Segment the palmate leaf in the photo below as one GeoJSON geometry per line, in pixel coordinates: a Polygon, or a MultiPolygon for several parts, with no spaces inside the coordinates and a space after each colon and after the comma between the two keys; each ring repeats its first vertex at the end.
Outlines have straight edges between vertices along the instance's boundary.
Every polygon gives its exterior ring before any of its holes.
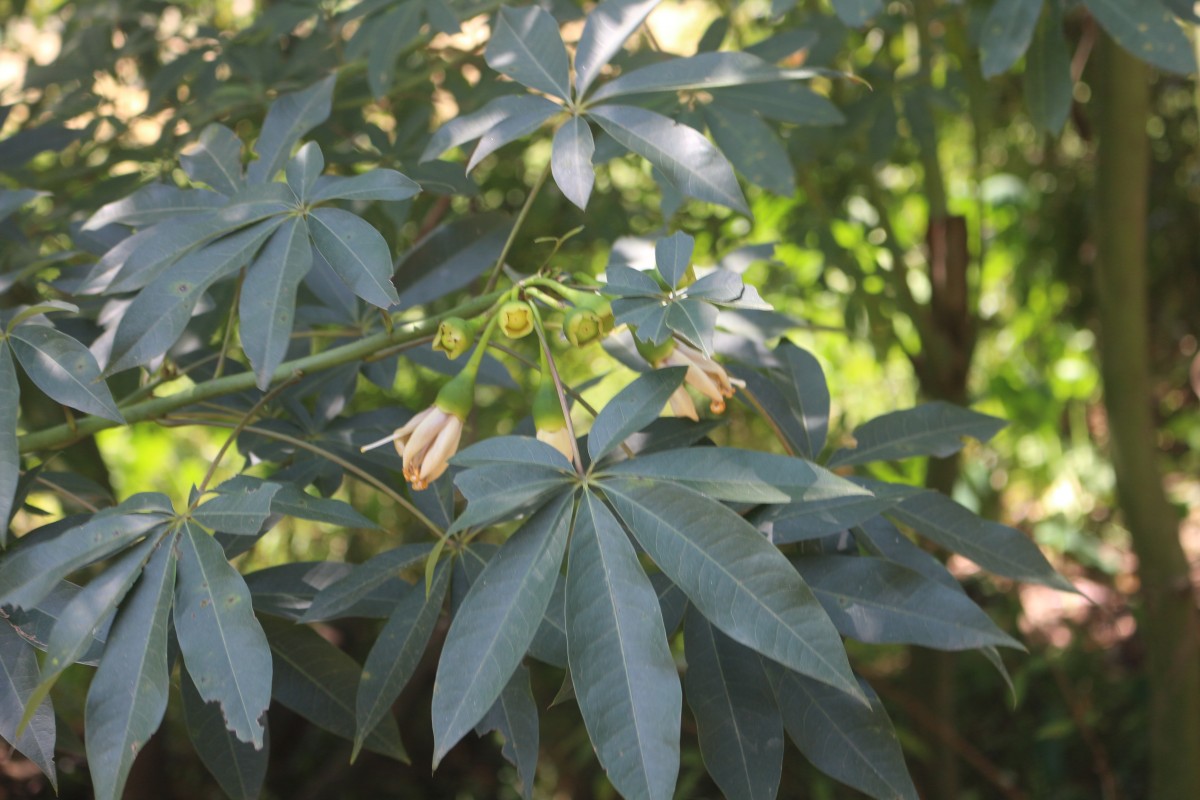
{"type": "Polygon", "coordinates": [[[1163,70],[1183,75],[1194,73],[1197,68],[1196,56],[1186,35],[1159,0],[1084,0],[1084,4],[1104,29],[1124,48],[1137,57],[1163,70]]]}
{"type": "Polygon", "coordinates": [[[0,343],[0,547],[6,546],[10,518],[14,510],[13,505],[16,497],[20,473],[19,447],[16,434],[20,404],[20,390],[14,365],[8,347],[0,343]]]}
{"type": "Polygon", "coordinates": [[[569,62],[557,23],[546,11],[536,5],[519,8],[501,7],[495,17],[492,35],[485,52],[485,59],[491,68],[529,87],[566,100],[570,98],[569,62]]]}
{"type": "MultiPolygon", "coordinates": [[[[309,561],[284,564],[249,573],[245,577],[256,611],[298,622],[311,606],[314,599],[322,590],[352,572],[352,566],[343,562],[317,562],[309,561]]],[[[389,616],[400,596],[400,587],[408,585],[399,580],[375,588],[364,597],[339,612],[335,617],[385,618],[389,616]]]]}
{"type": "Polygon", "coordinates": [[[285,178],[288,186],[302,203],[309,202],[316,182],[324,170],[325,166],[324,157],[319,145],[315,142],[308,142],[300,148],[288,162],[285,168],[285,178]]]}
{"type": "Polygon", "coordinates": [[[16,750],[28,758],[46,775],[57,793],[57,777],[54,759],[56,728],[54,711],[49,696],[42,698],[20,736],[15,735],[17,728],[26,713],[28,701],[38,682],[38,663],[35,651],[10,625],[0,622],[0,738],[13,745],[16,750]]]}
{"type": "MultiPolygon", "coordinates": [[[[51,632],[63,610],[81,590],[79,586],[68,581],[60,581],[53,590],[34,607],[27,609],[10,609],[6,611],[8,624],[16,629],[25,641],[43,651],[47,648],[51,632]]],[[[93,634],[84,651],[78,658],[76,663],[92,666],[96,666],[102,653],[110,627],[103,621],[93,634]]]]}
{"type": "Polygon", "coordinates": [[[780,362],[780,369],[768,377],[747,369],[737,369],[733,373],[747,383],[745,390],[755,406],[765,415],[786,445],[799,456],[809,459],[815,459],[824,447],[828,428],[830,398],[824,374],[819,362],[809,353],[785,340],[774,351],[780,362]]]}
{"type": "Polygon", "coordinates": [[[317,203],[335,199],[357,201],[384,201],[397,202],[409,199],[422,191],[419,184],[396,170],[378,168],[353,176],[323,176],[317,179],[312,192],[311,201],[317,203]]]}
{"type": "Polygon", "coordinates": [[[566,197],[580,209],[585,209],[594,185],[595,176],[592,158],[595,151],[595,145],[590,126],[584,118],[572,115],[557,131],[553,139],[551,165],[554,181],[566,197]]]}
{"type": "Polygon", "coordinates": [[[314,261],[306,222],[298,216],[289,219],[274,232],[246,271],[239,302],[239,334],[243,348],[256,374],[258,387],[264,390],[270,385],[273,374],[286,356],[294,323],[298,287],[314,261]]]}
{"type": "Polygon", "coordinates": [[[508,95],[493,99],[477,111],[456,117],[445,124],[433,135],[420,158],[421,163],[436,158],[450,149],[479,138],[509,120],[527,118],[544,113],[550,108],[560,110],[557,105],[542,97],[533,95],[508,95]]]}
{"type": "Polygon", "coordinates": [[[799,558],[793,562],[840,632],[859,641],[876,644],[894,643],[911,644],[952,651],[997,646],[1024,649],[1017,641],[1000,630],[986,614],[962,592],[944,586],[902,566],[872,557],[814,556],[799,558]]]}
{"type": "Polygon", "coordinates": [[[517,473],[509,465],[486,465],[466,470],[455,476],[455,484],[467,500],[468,506],[448,530],[448,534],[453,534],[471,527],[482,527],[513,518],[537,505],[547,497],[571,485],[575,479],[575,473],[536,465],[526,465],[517,473]]]}
{"type": "Polygon", "coordinates": [[[271,654],[262,627],[254,616],[249,592],[242,577],[229,563],[217,542],[196,525],[185,523],[179,542],[179,573],[173,617],[185,666],[201,697],[207,702],[215,701],[220,704],[227,726],[240,740],[262,748],[264,729],[260,720],[270,703],[272,680],[271,654]]]}
{"type": "Polygon", "coordinates": [[[751,515],[751,521],[760,529],[767,533],[771,541],[779,545],[814,539],[840,532],[882,513],[921,491],[914,487],[855,478],[852,482],[866,487],[871,495],[848,495],[827,499],[768,507],[751,515]]]}
{"type": "Polygon", "coordinates": [[[102,661],[89,689],[85,715],[85,738],[88,761],[96,796],[102,800],[118,800],[133,762],[142,747],[159,726],[167,705],[169,682],[167,648],[167,625],[174,592],[176,572],[175,534],[159,542],[129,600],[122,609],[110,632],[102,661]]]}
{"type": "Polygon", "coordinates": [[[395,281],[403,308],[428,302],[466,286],[495,263],[501,252],[512,224],[511,219],[500,213],[480,213],[454,220],[439,227],[419,242],[399,260],[395,281]]]}
{"type": "Polygon", "coordinates": [[[560,113],[562,108],[548,101],[543,101],[542,105],[534,110],[524,114],[512,116],[500,122],[481,136],[477,145],[468,161],[466,169],[469,174],[483,159],[503,146],[536,130],[552,117],[560,113]]]}
{"type": "Polygon", "coordinates": [[[780,785],[784,749],[783,724],[771,686],[759,655],[725,636],[693,608],[685,616],[685,641],[687,666],[685,685],[688,703],[696,719],[700,749],[706,768],[726,797],[732,800],[774,800],[780,785]]]}
{"type": "Polygon", "coordinates": [[[1005,72],[1016,63],[1029,47],[1043,6],[1043,0],[1009,0],[1009,2],[998,2],[993,5],[983,25],[981,36],[981,67],[985,78],[990,78],[1005,72]]]}
{"type": "Polygon", "coordinates": [[[54,328],[44,325],[28,323],[14,327],[9,339],[13,352],[32,381],[53,400],[81,411],[124,424],[124,419],[114,401],[92,353],[80,342],[54,328]]]}
{"type": "Polygon", "coordinates": [[[836,451],[827,462],[829,467],[857,465],[874,461],[897,460],[917,456],[947,457],[961,450],[964,445],[963,437],[969,436],[985,443],[1007,424],[1005,421],[947,403],[936,401],[923,404],[913,408],[885,414],[861,425],[854,432],[856,447],[836,451]]]}
{"type": "Polygon", "coordinates": [[[547,609],[530,645],[529,656],[561,669],[566,669],[568,665],[565,598],[566,584],[565,575],[560,575],[556,582],[547,609]]]}
{"type": "Polygon", "coordinates": [[[935,491],[926,491],[904,501],[886,513],[911,527],[921,535],[939,545],[964,556],[990,572],[1017,580],[1041,584],[1073,593],[1075,588],[1053,569],[1035,543],[1020,531],[998,522],[982,519],[951,499],[935,491]]]}
{"type": "Polygon", "coordinates": [[[548,605],[566,546],[572,506],[572,495],[565,493],[536,512],[497,552],[471,587],[454,617],[439,662],[432,702],[435,765],[490,709],[524,656],[548,605]]]}
{"type": "Polygon", "coordinates": [[[672,288],[678,287],[691,265],[695,242],[694,238],[684,232],[677,232],[669,236],[658,240],[655,245],[655,261],[658,271],[672,288]]]}
{"type": "Polygon", "coordinates": [[[433,546],[430,542],[404,545],[385,551],[354,567],[343,577],[329,584],[316,596],[307,612],[302,617],[302,622],[309,622],[329,620],[341,615],[387,582],[397,580],[402,572],[426,561],[433,546]]]}
{"type": "Polygon", "coordinates": [[[451,571],[448,562],[441,562],[435,571],[427,593],[424,581],[408,586],[382,629],[365,662],[357,689],[353,759],[363,745],[367,734],[383,719],[413,674],[425,651],[445,600],[451,571]]]}
{"type": "Polygon", "coordinates": [[[270,182],[284,167],[290,157],[292,148],[302,136],[327,119],[330,113],[336,76],[331,75],[300,91],[282,95],[272,103],[262,126],[255,148],[258,159],[250,164],[247,173],[248,183],[255,184],[270,182]]]}
{"type": "Polygon", "coordinates": [[[163,183],[151,183],[122,199],[105,205],[89,218],[82,228],[86,231],[96,230],[110,224],[120,224],[139,228],[183,216],[207,213],[226,204],[226,199],[220,194],[204,190],[190,190],[163,183]]]}
{"type": "Polygon", "coordinates": [[[261,792],[268,766],[270,740],[269,731],[264,723],[263,746],[256,749],[252,744],[239,741],[235,735],[226,728],[224,717],[217,703],[205,703],[186,670],[180,670],[180,683],[184,714],[189,737],[201,760],[231,800],[257,800],[261,792]]]}
{"type": "Polygon", "coordinates": [[[587,730],[600,760],[614,786],[625,798],[670,799],[673,794],[679,765],[679,731],[682,703],[680,686],[654,589],[639,562],[636,551],[613,515],[594,494],[585,491],[575,520],[566,583],[567,639],[571,679],[587,730]]]}
{"type": "Polygon", "coordinates": [[[665,451],[642,455],[613,465],[605,471],[609,474],[671,481],[718,500],[753,503],[798,503],[849,497],[868,497],[868,491],[822,468],[801,459],[729,447],[701,447],[665,451]]]}
{"type": "Polygon", "coordinates": [[[603,105],[590,108],[588,112],[612,138],[631,151],[645,158],[662,172],[678,190],[690,197],[724,206],[748,215],[750,212],[730,164],[717,148],[696,130],[655,112],[631,106],[619,105],[603,105]]]}
{"type": "Polygon", "coordinates": [[[597,5],[588,15],[576,51],[574,60],[576,98],[582,98],[605,65],[618,53],[626,41],[640,26],[661,0],[606,0],[597,5]]]}
{"type": "Polygon", "coordinates": [[[203,129],[196,143],[186,152],[180,155],[180,165],[192,180],[207,184],[220,193],[229,196],[236,194],[244,185],[241,160],[241,141],[231,130],[217,123],[211,123],[203,129]]]}
{"type": "Polygon", "coordinates": [[[786,82],[762,83],[715,89],[711,90],[714,103],[717,107],[745,114],[756,114],[764,118],[797,125],[820,126],[842,125],[845,121],[845,116],[829,99],[795,80],[786,82]]]}
{"type": "MultiPolygon", "coordinates": [[[[354,740],[356,735],[355,699],[360,673],[359,665],[348,655],[307,626],[264,617],[262,623],[271,651],[273,667],[272,696],[282,704],[316,725],[347,740],[354,740]]],[[[364,738],[363,744],[367,749],[404,762],[408,761],[394,717],[382,712],[364,738]]]]}
{"type": "Polygon", "coordinates": [[[840,637],[816,598],[781,553],[731,509],[690,490],[672,483],[628,478],[608,478],[601,483],[604,494],[636,541],[710,622],[737,641],[786,666],[861,699],[857,684],[852,676],[840,637]]]}
{"type": "Polygon", "coordinates": [[[652,371],[637,378],[607,403],[596,418],[588,435],[588,453],[595,463],[618,446],[629,436],[647,426],[657,418],[673,393],[681,384],[686,374],[686,367],[671,367],[652,371]]]}
{"type": "Polygon", "coordinates": [[[272,511],[272,501],[281,487],[274,483],[263,483],[256,487],[239,492],[226,491],[198,506],[191,516],[198,523],[209,529],[226,533],[245,535],[256,535],[272,511]]]}
{"type": "Polygon", "coordinates": [[[522,796],[528,800],[532,797],[538,756],[539,738],[539,724],[538,707],[532,694],[529,668],[520,663],[492,707],[476,727],[476,733],[481,736],[490,731],[498,731],[504,739],[502,755],[516,767],[522,786],[522,796]]]}

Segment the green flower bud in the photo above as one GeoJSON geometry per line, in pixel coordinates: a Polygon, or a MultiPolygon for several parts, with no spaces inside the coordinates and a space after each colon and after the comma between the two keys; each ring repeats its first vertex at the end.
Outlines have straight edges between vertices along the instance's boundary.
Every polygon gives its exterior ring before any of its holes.
{"type": "Polygon", "coordinates": [[[605,332],[601,316],[591,309],[577,307],[570,310],[567,314],[564,321],[564,332],[571,344],[577,347],[585,346],[601,338],[605,332]]]}
{"type": "Polygon", "coordinates": [[[474,391],[478,365],[468,363],[467,367],[442,387],[437,396],[434,404],[437,408],[462,420],[466,419],[474,405],[474,391]]]}
{"type": "Polygon", "coordinates": [[[534,330],[533,310],[526,301],[513,300],[506,303],[499,309],[499,326],[506,336],[513,339],[523,338],[534,330]]]}
{"type": "Polygon", "coordinates": [[[474,326],[470,322],[458,317],[451,317],[442,321],[439,326],[433,344],[433,350],[445,353],[450,360],[456,359],[469,350],[474,341],[475,335],[474,326]]]}
{"type": "Polygon", "coordinates": [[[638,338],[635,334],[634,339],[636,348],[646,361],[652,365],[656,366],[674,352],[675,348],[675,343],[673,339],[669,338],[663,343],[656,345],[638,338]]]}

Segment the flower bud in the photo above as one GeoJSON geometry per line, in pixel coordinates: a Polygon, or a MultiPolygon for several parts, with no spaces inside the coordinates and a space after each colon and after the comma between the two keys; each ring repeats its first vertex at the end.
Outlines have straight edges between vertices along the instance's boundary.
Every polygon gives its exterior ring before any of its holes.
{"type": "Polygon", "coordinates": [[[533,406],[533,416],[538,440],[550,445],[560,452],[570,461],[574,461],[570,431],[566,424],[553,379],[546,368],[543,357],[543,368],[542,377],[534,397],[533,406]]]}
{"type": "Polygon", "coordinates": [[[675,340],[669,337],[663,342],[657,345],[641,339],[634,335],[634,342],[637,350],[648,363],[656,367],[660,366],[663,361],[675,351],[675,340]]]}
{"type": "Polygon", "coordinates": [[[603,320],[595,311],[585,308],[577,307],[570,310],[565,317],[564,326],[565,335],[572,345],[579,347],[592,343],[603,336],[603,320]]]}
{"type": "Polygon", "coordinates": [[[506,303],[499,309],[499,326],[506,336],[513,339],[523,338],[534,330],[533,310],[526,301],[513,300],[506,303]]]}
{"type": "Polygon", "coordinates": [[[439,326],[433,344],[433,350],[445,353],[450,360],[456,359],[469,350],[474,341],[475,336],[474,327],[470,322],[458,317],[451,317],[442,321],[439,326]]]}

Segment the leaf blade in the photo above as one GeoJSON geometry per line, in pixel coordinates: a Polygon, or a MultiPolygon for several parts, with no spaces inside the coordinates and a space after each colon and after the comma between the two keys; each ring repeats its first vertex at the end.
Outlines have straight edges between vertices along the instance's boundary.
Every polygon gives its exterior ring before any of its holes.
{"type": "Polygon", "coordinates": [[[81,411],[123,424],[124,420],[111,395],[93,355],[82,343],[52,327],[34,324],[16,326],[9,336],[14,353],[33,382],[53,400],[81,411]]]}

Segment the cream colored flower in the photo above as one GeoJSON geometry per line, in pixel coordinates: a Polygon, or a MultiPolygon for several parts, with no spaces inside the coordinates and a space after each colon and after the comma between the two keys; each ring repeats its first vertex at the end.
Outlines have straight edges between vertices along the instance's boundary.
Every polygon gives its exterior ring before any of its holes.
{"type": "Polygon", "coordinates": [[[573,463],[574,459],[571,438],[569,432],[565,425],[555,430],[551,431],[546,429],[538,428],[536,432],[536,438],[540,441],[552,446],[573,463]]]}
{"type": "Polygon", "coordinates": [[[444,473],[448,467],[448,460],[457,452],[463,429],[463,422],[461,418],[434,405],[417,414],[390,436],[362,447],[362,452],[392,441],[403,460],[403,474],[414,490],[423,490],[444,473]]]}
{"type": "Polygon", "coordinates": [[[694,403],[686,388],[680,385],[669,398],[669,403],[673,416],[680,418],[687,418],[695,421],[699,421],[698,414],[694,403]]]}
{"type": "MultiPolygon", "coordinates": [[[[684,383],[690,385],[710,400],[710,410],[716,415],[724,412],[726,405],[726,399],[734,395],[735,389],[744,387],[744,381],[731,378],[723,367],[710,357],[677,340],[674,348],[657,366],[683,366],[688,368],[684,383]]],[[[678,416],[682,415],[676,410],[675,396],[672,396],[672,408],[678,416]]]]}

